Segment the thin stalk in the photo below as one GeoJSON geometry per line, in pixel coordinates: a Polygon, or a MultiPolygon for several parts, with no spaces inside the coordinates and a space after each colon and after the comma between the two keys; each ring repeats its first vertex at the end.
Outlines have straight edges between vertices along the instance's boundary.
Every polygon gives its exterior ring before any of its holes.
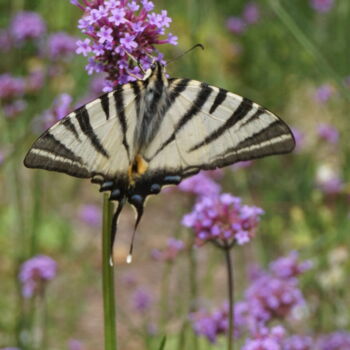
{"type": "Polygon", "coordinates": [[[228,287],[229,308],[229,312],[228,316],[229,320],[229,327],[227,337],[227,350],[234,350],[234,282],[233,269],[231,255],[231,250],[228,246],[224,250],[225,254],[227,271],[228,287]]]}
{"type": "Polygon", "coordinates": [[[114,279],[114,269],[110,262],[111,257],[110,256],[111,228],[112,214],[113,206],[109,200],[107,194],[105,194],[103,204],[103,217],[102,240],[102,263],[103,273],[102,277],[103,295],[104,321],[104,332],[105,350],[117,350],[116,327],[116,313],[115,302],[114,279]]]}

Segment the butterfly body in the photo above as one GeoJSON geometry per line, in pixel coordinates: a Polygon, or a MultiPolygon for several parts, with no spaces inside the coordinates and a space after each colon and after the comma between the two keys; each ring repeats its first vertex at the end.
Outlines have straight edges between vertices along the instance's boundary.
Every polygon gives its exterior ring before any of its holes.
{"type": "Polygon", "coordinates": [[[295,142],[289,127],[277,116],[250,100],[216,87],[195,80],[167,78],[164,67],[156,61],[151,70],[147,71],[143,79],[119,86],[116,90],[103,95],[99,98],[79,108],[54,125],[35,141],[25,158],[24,163],[27,167],[57,171],[81,178],[90,178],[92,182],[100,184],[100,191],[110,191],[110,199],[119,202],[114,218],[114,230],[116,230],[116,220],[125,202],[132,204],[137,210],[137,225],[142,215],[145,200],[149,195],[158,194],[164,185],[177,185],[185,178],[195,174],[202,170],[212,170],[240,161],[289,152],[294,148],[295,142]]]}

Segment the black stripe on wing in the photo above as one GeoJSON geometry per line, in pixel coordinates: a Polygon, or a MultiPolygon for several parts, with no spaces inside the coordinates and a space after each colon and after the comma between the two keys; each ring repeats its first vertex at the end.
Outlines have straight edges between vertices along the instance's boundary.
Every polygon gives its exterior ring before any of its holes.
{"type": "Polygon", "coordinates": [[[72,133],[77,141],[81,142],[79,135],[79,134],[76,128],[70,119],[69,115],[68,117],[64,118],[61,123],[62,123],[63,126],[72,133]]]}
{"type": "Polygon", "coordinates": [[[155,153],[151,159],[156,156],[169,144],[175,140],[176,135],[192,118],[198,114],[212,92],[214,90],[210,86],[205,83],[201,83],[200,90],[188,111],[182,116],[176,125],[173,132],[166,141],[163,142],[163,143],[155,153]]]}
{"type": "Polygon", "coordinates": [[[209,111],[210,114],[214,113],[217,108],[224,102],[227,96],[228,91],[224,89],[220,88],[218,93],[209,111]]]}
{"type": "Polygon", "coordinates": [[[98,137],[95,133],[90,123],[90,120],[88,111],[86,108],[86,106],[82,106],[82,107],[75,111],[77,120],[82,131],[87,137],[96,151],[105,157],[108,158],[110,157],[108,153],[101,143],[101,142],[98,137]]]}
{"type": "Polygon", "coordinates": [[[192,147],[189,151],[190,152],[194,151],[205,145],[209,144],[216,140],[230,128],[240,120],[241,120],[250,112],[253,107],[253,102],[246,98],[243,98],[239,106],[226,121],[225,123],[215,130],[204,139],[192,147]]]}
{"type": "Polygon", "coordinates": [[[107,121],[108,120],[110,116],[109,96],[109,95],[110,94],[106,93],[99,98],[101,103],[102,108],[106,116],[107,121]]]}
{"type": "Polygon", "coordinates": [[[114,95],[116,106],[116,110],[117,114],[121,127],[123,136],[123,140],[122,142],[126,150],[129,159],[130,161],[130,148],[128,144],[126,135],[127,133],[127,124],[125,112],[124,97],[123,92],[123,88],[121,85],[114,91],[114,95]]]}

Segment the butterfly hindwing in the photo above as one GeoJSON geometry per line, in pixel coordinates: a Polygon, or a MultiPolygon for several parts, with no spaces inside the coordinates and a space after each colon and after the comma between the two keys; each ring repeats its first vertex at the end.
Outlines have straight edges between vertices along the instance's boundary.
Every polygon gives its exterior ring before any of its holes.
{"type": "Polygon", "coordinates": [[[87,178],[100,175],[105,179],[112,179],[118,177],[118,174],[126,175],[130,160],[130,156],[133,151],[133,136],[137,121],[138,103],[143,92],[142,84],[136,82],[130,84],[122,85],[115,91],[103,95],[99,98],[79,108],[67,116],[44,133],[33,145],[26,157],[24,162],[27,167],[36,168],[42,168],[66,173],[73,176],[87,178]]]}

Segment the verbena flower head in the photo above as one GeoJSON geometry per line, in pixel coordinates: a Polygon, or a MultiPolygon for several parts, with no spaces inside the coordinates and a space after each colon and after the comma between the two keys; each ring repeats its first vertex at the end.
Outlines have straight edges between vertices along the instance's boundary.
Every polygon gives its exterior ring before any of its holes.
{"type": "Polygon", "coordinates": [[[250,24],[254,24],[258,22],[260,18],[260,11],[259,7],[255,1],[250,1],[252,2],[249,2],[245,5],[242,16],[246,23],[250,24]]]}
{"type": "Polygon", "coordinates": [[[55,261],[51,258],[47,256],[43,255],[38,255],[23,263],[19,274],[19,278],[22,284],[22,293],[25,298],[29,298],[36,294],[42,293],[47,282],[55,278],[57,271],[57,265],[55,261]]]}
{"type": "Polygon", "coordinates": [[[241,350],[283,350],[283,340],[285,336],[285,329],[281,326],[276,326],[271,329],[263,328],[256,333],[253,338],[247,340],[245,344],[241,350]]]}
{"type": "Polygon", "coordinates": [[[84,350],[85,348],[82,342],[76,339],[71,339],[70,341],[69,339],[68,345],[68,349],[71,350],[84,350]]]}
{"type": "Polygon", "coordinates": [[[34,12],[27,11],[23,11],[16,14],[11,23],[10,30],[11,34],[15,40],[20,41],[31,39],[36,39],[40,37],[44,34],[46,30],[46,26],[44,21],[40,15],[34,12]]]}
{"type": "Polygon", "coordinates": [[[142,74],[139,68],[128,55],[132,55],[142,66],[144,70],[150,68],[153,58],[149,55],[155,55],[157,60],[165,63],[161,55],[155,50],[155,45],[168,43],[177,46],[177,38],[170,33],[166,35],[165,33],[172,20],[168,16],[167,11],[163,10],[159,13],[153,12],[154,6],[153,1],[143,0],[139,1],[115,0],[100,1],[84,0],[82,4],[76,0],[71,0],[72,4],[76,5],[84,11],[83,17],[79,21],[78,28],[90,38],[77,41],[77,53],[89,57],[89,62],[86,68],[89,74],[96,72],[106,72],[108,81],[105,86],[105,91],[110,91],[119,84],[125,83],[137,79],[132,74],[142,79],[142,74]]]}
{"type": "Polygon", "coordinates": [[[321,350],[346,350],[350,349],[350,333],[345,331],[339,331],[320,337],[318,344],[318,348],[321,350]]]}
{"type": "Polygon", "coordinates": [[[25,83],[23,79],[14,77],[7,73],[0,75],[0,100],[3,102],[10,101],[16,98],[23,96],[25,89],[25,83]]]}
{"type": "Polygon", "coordinates": [[[303,132],[302,132],[298,129],[294,127],[290,129],[291,130],[293,134],[295,141],[296,144],[295,151],[298,152],[303,148],[305,141],[305,136],[303,132]]]}
{"type": "Polygon", "coordinates": [[[329,12],[332,8],[334,4],[334,0],[310,0],[310,3],[313,8],[318,12],[323,13],[329,12]]]}
{"type": "Polygon", "coordinates": [[[317,133],[319,137],[319,138],[332,144],[337,144],[339,140],[339,132],[337,128],[329,124],[325,123],[320,123],[317,127],[317,133]]]}
{"type": "Polygon", "coordinates": [[[153,302],[153,298],[151,294],[147,291],[143,289],[139,288],[134,293],[132,297],[133,307],[138,311],[142,313],[146,312],[151,306],[153,302]]]}
{"type": "Polygon", "coordinates": [[[72,98],[69,94],[63,93],[56,97],[51,108],[50,109],[45,111],[42,116],[41,119],[44,125],[43,125],[45,130],[46,129],[50,127],[58,121],[65,117],[67,114],[73,110],[72,102],[72,98]]]}
{"type": "Polygon", "coordinates": [[[220,185],[213,180],[208,176],[202,172],[185,180],[179,184],[178,189],[184,192],[186,192],[201,196],[208,196],[220,194],[219,193],[221,189],[220,185]]]}
{"type": "Polygon", "coordinates": [[[313,338],[309,336],[293,335],[285,340],[283,350],[314,350],[315,348],[315,343],[313,338]]]}
{"type": "Polygon", "coordinates": [[[48,54],[50,58],[55,60],[60,59],[65,59],[71,57],[74,53],[76,49],[76,38],[64,32],[58,32],[49,36],[48,41],[48,54]]]}
{"type": "Polygon", "coordinates": [[[269,274],[265,274],[254,281],[246,291],[245,296],[245,300],[249,306],[251,321],[252,319],[252,327],[262,325],[274,318],[283,318],[289,316],[294,308],[304,304],[304,300],[301,292],[298,287],[297,280],[293,278],[289,279],[275,277],[269,274]]]}
{"type": "Polygon", "coordinates": [[[314,94],[314,98],[316,102],[323,104],[329,101],[332,96],[333,96],[335,91],[334,90],[333,86],[329,84],[324,84],[319,87],[316,90],[314,94]]]}
{"type": "Polygon", "coordinates": [[[152,256],[155,260],[160,261],[167,262],[174,261],[179,254],[185,249],[185,245],[183,241],[175,239],[176,238],[170,238],[167,243],[167,244],[166,248],[162,250],[154,249],[152,252],[152,256]]]}
{"type": "Polygon", "coordinates": [[[291,251],[288,256],[280,258],[274,261],[270,265],[270,271],[276,276],[280,278],[286,278],[286,279],[299,276],[300,275],[311,268],[312,268],[312,263],[310,260],[301,262],[299,260],[299,254],[295,251],[291,251]]]}
{"type": "Polygon", "coordinates": [[[209,241],[214,241],[223,246],[229,246],[235,243],[242,245],[248,243],[253,236],[261,216],[264,213],[262,209],[254,206],[242,205],[241,199],[226,193],[224,194],[199,198],[192,212],[184,216],[182,222],[184,226],[192,228],[196,236],[196,245],[200,246],[209,241]]]}
{"type": "Polygon", "coordinates": [[[241,18],[236,16],[233,16],[229,17],[226,24],[228,29],[233,33],[236,34],[241,34],[245,32],[247,25],[245,21],[241,18]]]}
{"type": "MultiPolygon", "coordinates": [[[[227,334],[229,327],[229,322],[228,318],[229,314],[229,307],[227,302],[220,307],[212,312],[201,310],[190,315],[190,319],[192,323],[192,326],[196,334],[202,336],[206,337],[209,342],[215,343],[220,335],[224,335],[227,334]]],[[[234,328],[235,336],[239,336],[239,330],[244,324],[246,320],[242,317],[242,313],[247,311],[245,303],[236,303],[234,310],[234,322],[235,320],[234,328]]]]}

